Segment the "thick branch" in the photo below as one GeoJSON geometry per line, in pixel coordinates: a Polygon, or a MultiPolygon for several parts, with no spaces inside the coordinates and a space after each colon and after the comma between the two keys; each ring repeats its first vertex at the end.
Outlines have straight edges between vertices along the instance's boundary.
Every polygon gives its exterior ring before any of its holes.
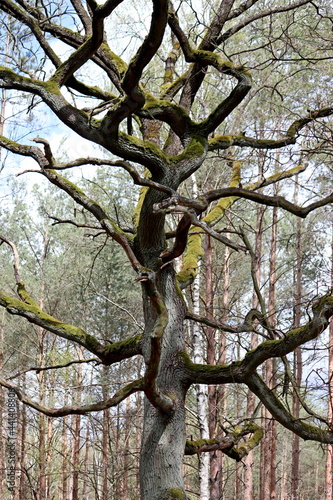
{"type": "Polygon", "coordinates": [[[0,66],[0,87],[10,89],[20,90],[26,92],[39,96],[63,123],[80,135],[85,138],[92,141],[103,145],[103,138],[96,128],[92,126],[93,120],[85,113],[77,109],[73,106],[69,104],[60,92],[58,85],[53,81],[46,82],[23,77],[8,68],[0,66]]]}
{"type": "Polygon", "coordinates": [[[145,393],[152,405],[166,413],[170,413],[173,408],[173,401],[167,396],[161,393],[157,386],[156,381],[159,371],[163,334],[168,324],[168,312],[163,301],[161,296],[157,290],[154,281],[155,277],[150,273],[146,273],[142,275],[141,281],[143,281],[152,304],[157,314],[153,328],[150,337],[150,356],[147,365],[145,376],[145,393]]]}
{"type": "Polygon", "coordinates": [[[185,356],[184,359],[191,383],[205,383],[212,384],[233,382],[246,383],[248,379],[262,363],[268,359],[275,357],[281,357],[286,355],[305,343],[318,337],[328,326],[330,318],[333,314],[333,296],[324,296],[313,305],[313,319],[304,325],[298,328],[289,331],[280,339],[262,342],[258,347],[248,352],[242,360],[234,362],[229,365],[216,366],[202,365],[197,365],[193,363],[185,356]]]}
{"type": "Polygon", "coordinates": [[[209,439],[201,439],[194,441],[186,441],[185,450],[185,455],[191,455],[219,450],[231,458],[235,459],[236,461],[240,461],[252,450],[257,446],[258,446],[263,436],[263,432],[262,428],[252,423],[249,423],[238,429],[234,428],[230,429],[224,437],[209,439]],[[245,441],[242,439],[249,434],[253,435],[245,441]],[[242,444],[238,445],[241,440],[242,444]]]}
{"type": "Polygon", "coordinates": [[[217,135],[212,139],[209,140],[209,150],[211,151],[219,149],[227,149],[233,146],[248,147],[258,149],[276,149],[291,145],[296,143],[297,136],[304,126],[319,118],[330,116],[333,112],[333,107],[327,107],[312,111],[306,117],[296,120],[291,124],[284,137],[275,140],[273,139],[257,139],[246,136],[242,134],[237,135],[233,134],[221,136],[217,135]]]}
{"type": "Polygon", "coordinates": [[[285,427],[293,432],[305,440],[312,440],[324,443],[333,444],[333,434],[330,430],[325,430],[315,426],[307,424],[300,419],[295,419],[284,406],[281,401],[270,388],[269,389],[258,374],[254,373],[244,381],[253,393],[259,398],[275,419],[285,427]]]}
{"type": "Polygon", "coordinates": [[[67,60],[58,67],[51,80],[57,83],[59,87],[65,84],[68,79],[94,55],[103,42],[104,30],[104,20],[117,6],[123,0],[113,1],[106,1],[102,6],[98,6],[95,0],[89,0],[88,3],[92,11],[91,34],[77,50],[69,56],[67,60]]]}
{"type": "Polygon", "coordinates": [[[17,288],[21,300],[7,296],[0,291],[0,306],[4,307],[10,314],[22,316],[30,322],[39,326],[61,337],[79,344],[97,356],[104,364],[109,365],[122,360],[141,354],[141,349],[142,335],[138,335],[115,343],[104,346],[93,336],[82,329],[77,327],[60,321],[41,310],[36,302],[30,297],[25,288],[23,282],[19,282],[17,288]]]}
{"type": "Polygon", "coordinates": [[[25,299],[24,302],[6,295],[0,292],[0,306],[4,307],[10,314],[25,317],[28,321],[41,327],[61,337],[75,342],[81,345],[100,358],[103,359],[103,354],[104,348],[95,337],[87,333],[82,329],[69,324],[64,323],[47,314],[40,309],[36,302],[31,299],[29,295],[25,290],[23,282],[18,284],[18,292],[20,297],[25,299]]]}
{"type": "Polygon", "coordinates": [[[153,0],[153,10],[149,32],[139,50],[130,63],[123,79],[123,86],[124,90],[128,95],[132,96],[137,87],[144,69],[155,55],[162,42],[168,18],[168,0],[153,0]]]}

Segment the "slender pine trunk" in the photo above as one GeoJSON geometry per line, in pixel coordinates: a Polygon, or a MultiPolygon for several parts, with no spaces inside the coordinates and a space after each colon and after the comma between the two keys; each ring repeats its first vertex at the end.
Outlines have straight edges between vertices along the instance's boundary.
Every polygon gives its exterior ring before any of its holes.
{"type": "MultiPolygon", "coordinates": [[[[328,372],[329,376],[328,385],[328,420],[332,425],[333,419],[333,323],[331,320],[329,327],[328,359],[328,372]]],[[[325,500],[333,500],[333,445],[327,445],[326,454],[325,486],[325,500]]],[[[331,226],[332,235],[331,238],[331,285],[333,289],[333,223],[331,226]]]]}
{"type": "MultiPolygon", "coordinates": [[[[300,219],[297,219],[296,240],[296,259],[295,282],[294,309],[294,327],[297,328],[301,325],[301,307],[302,285],[302,223],[300,219]]],[[[299,475],[300,455],[300,440],[296,433],[293,437],[292,456],[291,485],[291,496],[292,500],[298,500],[299,494],[299,487],[300,479],[299,475]]],[[[294,377],[296,385],[300,390],[302,378],[302,357],[301,348],[297,348],[294,352],[294,377]]],[[[293,415],[295,419],[299,418],[300,412],[300,402],[297,393],[293,390],[293,415]]],[[[296,204],[298,200],[298,183],[296,178],[294,199],[296,204]]]]}

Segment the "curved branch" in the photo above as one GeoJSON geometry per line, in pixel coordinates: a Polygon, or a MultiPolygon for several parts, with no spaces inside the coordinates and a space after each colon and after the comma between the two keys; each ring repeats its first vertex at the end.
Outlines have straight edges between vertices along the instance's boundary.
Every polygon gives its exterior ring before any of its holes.
{"type": "Polygon", "coordinates": [[[173,409],[174,404],[171,398],[163,394],[157,386],[156,381],[159,371],[162,343],[162,338],[168,323],[168,312],[160,294],[156,288],[154,281],[155,278],[153,274],[148,272],[143,274],[140,281],[144,282],[149,297],[157,315],[154,323],[153,330],[150,335],[150,356],[148,361],[144,379],[145,381],[145,394],[152,405],[166,413],[170,413],[173,409]]]}
{"type": "Polygon", "coordinates": [[[12,70],[6,67],[0,66],[0,87],[9,89],[25,91],[39,96],[63,123],[80,135],[85,138],[92,141],[103,145],[103,138],[96,128],[91,126],[93,120],[84,112],[77,109],[66,101],[60,92],[58,85],[53,81],[46,82],[27,78],[17,74],[12,70]]]}
{"type": "Polygon", "coordinates": [[[285,369],[285,376],[287,376],[289,382],[291,382],[292,387],[301,405],[306,412],[311,416],[327,425],[327,420],[320,415],[313,411],[307,404],[304,397],[302,397],[299,386],[297,385],[294,374],[292,372],[288,358],[284,355],[281,359],[284,365],[285,369]]]}
{"type": "Polygon", "coordinates": [[[41,172],[50,182],[60,188],[68,194],[79,204],[89,211],[99,222],[108,235],[110,236],[122,246],[134,270],[138,273],[141,268],[141,266],[135,255],[130,245],[129,240],[125,233],[111,219],[100,206],[99,204],[90,198],[72,182],[63,177],[54,170],[48,169],[43,169],[41,172]]]}
{"type": "Polygon", "coordinates": [[[103,120],[103,128],[111,133],[117,134],[119,125],[122,121],[142,107],[145,103],[145,97],[143,92],[139,85],[140,78],[144,69],[156,54],[158,49],[161,45],[167,23],[168,4],[168,0],[153,0],[153,10],[149,32],[136,54],[129,64],[122,80],[122,88],[126,95],[121,101],[108,112],[103,120]]]}
{"type": "MultiPolygon", "coordinates": [[[[257,13],[252,15],[240,22],[235,26],[229,29],[219,37],[217,38],[216,42],[219,46],[223,42],[242,29],[253,22],[253,21],[279,13],[283,12],[287,12],[291,10],[297,9],[297,8],[312,2],[311,0],[300,0],[293,3],[286,5],[276,7],[271,9],[261,10],[257,13]]],[[[236,11],[231,11],[229,20],[236,16],[232,13],[236,11]]],[[[245,3],[251,3],[251,7],[255,2],[250,0],[250,1],[245,3]]],[[[237,17],[239,15],[237,12],[237,17]]]]}
{"type": "Polygon", "coordinates": [[[92,12],[91,33],[89,36],[76,51],[70,55],[68,59],[59,66],[50,81],[57,83],[59,87],[65,84],[71,76],[91,58],[102,44],[104,35],[104,19],[112,13],[112,11],[124,0],[110,1],[106,1],[103,5],[98,6],[95,0],[89,0],[88,3],[92,12]]]}
{"type": "Polygon", "coordinates": [[[237,461],[241,461],[249,452],[259,445],[264,433],[262,428],[252,423],[248,423],[244,427],[236,429],[234,428],[228,430],[226,435],[220,438],[206,439],[201,439],[193,441],[186,441],[185,450],[185,455],[192,455],[206,452],[210,452],[218,450],[237,461]],[[247,434],[253,434],[250,438],[238,446],[238,444],[247,434]]]}
{"type": "Polygon", "coordinates": [[[9,389],[15,392],[19,400],[28,406],[50,417],[62,417],[68,415],[84,415],[91,412],[103,410],[117,405],[122,401],[135,392],[142,391],[144,386],[143,379],[136,380],[130,383],[115,393],[113,397],[99,402],[80,406],[75,405],[71,406],[66,406],[58,408],[51,408],[43,406],[33,401],[25,392],[15,385],[6,380],[0,379],[0,385],[9,389]]]}
{"type": "Polygon", "coordinates": [[[98,341],[95,337],[87,333],[82,329],[60,321],[49,315],[40,309],[38,305],[29,295],[26,291],[23,282],[20,282],[17,287],[19,295],[24,302],[6,295],[0,291],[0,306],[4,307],[10,314],[22,316],[30,322],[39,326],[61,337],[78,343],[103,360],[104,347],[98,341]]]}
{"type": "Polygon", "coordinates": [[[324,430],[318,427],[304,423],[300,418],[295,419],[284,406],[271,389],[266,385],[258,374],[254,373],[244,381],[251,391],[259,398],[275,419],[285,427],[293,432],[305,440],[312,440],[324,443],[333,444],[333,433],[329,430],[324,430]]]}
{"type": "Polygon", "coordinates": [[[305,125],[317,119],[329,116],[333,114],[333,107],[327,107],[312,111],[305,117],[296,120],[291,124],[286,133],[285,136],[279,139],[257,139],[246,136],[242,134],[217,135],[212,139],[209,140],[209,151],[220,149],[227,149],[233,146],[246,147],[250,147],[256,149],[276,149],[291,145],[296,143],[297,135],[305,125]]]}
{"type": "Polygon", "coordinates": [[[175,191],[169,187],[154,181],[149,178],[142,177],[132,164],[126,161],[120,160],[112,160],[97,158],[92,158],[88,157],[86,158],[79,158],[75,160],[68,162],[59,164],[57,163],[53,165],[52,169],[57,171],[58,170],[64,170],[79,166],[88,165],[104,165],[114,167],[120,167],[124,169],[131,177],[136,185],[150,187],[162,192],[168,193],[171,197],[175,195],[175,191]]]}
{"type": "Polygon", "coordinates": [[[250,200],[263,205],[283,208],[285,210],[299,217],[304,218],[312,211],[318,208],[333,202],[333,193],[323,198],[304,207],[301,207],[287,200],[281,196],[272,196],[266,195],[260,192],[256,192],[241,188],[231,188],[224,188],[219,190],[211,191],[202,195],[200,198],[206,200],[208,206],[211,202],[222,198],[233,197],[242,198],[250,200]]]}
{"type": "Polygon", "coordinates": [[[6,238],[4,236],[0,235],[0,246],[2,241],[3,242],[4,242],[10,246],[13,254],[14,262],[13,261],[14,273],[15,279],[17,284],[21,282],[22,281],[21,279],[19,267],[19,255],[16,247],[15,244],[6,238]]]}
{"type": "Polygon", "coordinates": [[[134,356],[141,354],[142,335],[138,335],[127,339],[103,346],[96,338],[80,328],[60,321],[41,310],[36,302],[29,295],[24,286],[23,281],[17,284],[17,290],[21,300],[10,297],[0,291],[0,306],[4,307],[10,314],[20,316],[25,318],[30,322],[39,326],[61,337],[79,344],[97,356],[106,366],[134,356]]]}
{"type": "MultiPolygon", "coordinates": [[[[189,109],[189,105],[193,100],[199,84],[201,84],[204,77],[204,72],[200,70],[209,66],[213,66],[219,73],[234,76],[239,82],[226,99],[222,101],[209,116],[195,127],[196,132],[206,136],[214,130],[239,104],[244,99],[251,87],[251,78],[248,72],[241,66],[237,66],[229,61],[225,61],[218,55],[213,52],[215,48],[213,41],[216,37],[225,21],[229,12],[227,12],[226,2],[222,2],[221,6],[207,31],[207,35],[202,42],[199,49],[192,48],[187,38],[181,29],[176,14],[170,11],[169,18],[169,24],[173,32],[177,37],[183,51],[186,62],[190,62],[195,63],[187,86],[192,87],[188,90],[184,89],[184,95],[189,91],[191,95],[186,98],[190,101],[185,109],[189,109]],[[190,83],[191,77],[195,82],[190,83]]],[[[233,2],[232,0],[229,4],[229,11],[233,2]]],[[[184,108],[184,104],[181,99],[181,104],[184,108]]]]}
{"type": "Polygon", "coordinates": [[[233,382],[240,383],[247,383],[249,378],[262,363],[268,359],[276,357],[281,357],[286,355],[307,342],[316,338],[328,327],[331,316],[333,316],[333,296],[324,296],[312,305],[313,315],[313,319],[301,327],[293,329],[286,333],[281,339],[273,340],[267,340],[254,349],[248,352],[242,360],[236,361],[228,365],[215,366],[195,364],[190,361],[189,358],[183,355],[185,366],[190,383],[205,383],[212,384],[233,382]]]}
{"type": "Polygon", "coordinates": [[[231,333],[235,333],[239,330],[234,327],[232,327],[223,323],[221,323],[188,311],[186,314],[185,318],[191,320],[192,320],[205,325],[219,330],[224,331],[231,333]]]}

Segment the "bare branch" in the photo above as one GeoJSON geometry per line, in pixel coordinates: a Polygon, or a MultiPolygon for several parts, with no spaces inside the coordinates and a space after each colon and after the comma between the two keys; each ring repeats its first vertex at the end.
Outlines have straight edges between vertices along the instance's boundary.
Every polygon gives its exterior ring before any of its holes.
{"type": "Polygon", "coordinates": [[[283,338],[275,340],[267,340],[254,349],[248,352],[242,360],[234,362],[228,365],[217,366],[197,365],[193,363],[184,355],[183,357],[190,380],[194,383],[227,383],[231,381],[238,383],[247,383],[248,379],[262,363],[268,359],[276,357],[281,357],[286,355],[307,342],[316,338],[328,327],[330,318],[333,314],[333,296],[324,296],[312,305],[313,314],[313,318],[307,323],[299,328],[293,329],[284,334],[283,338]]]}
{"type": "Polygon", "coordinates": [[[143,379],[136,380],[130,383],[115,393],[113,397],[102,401],[81,406],[74,405],[72,406],[66,406],[58,408],[51,408],[43,406],[33,401],[23,390],[6,380],[0,379],[0,385],[9,389],[15,392],[19,400],[28,406],[50,417],[62,417],[68,415],[84,415],[91,412],[100,411],[117,405],[122,401],[135,392],[142,391],[144,386],[143,379]]]}
{"type": "Polygon", "coordinates": [[[263,403],[275,419],[285,427],[293,432],[305,440],[312,440],[323,443],[333,444],[333,433],[329,430],[322,429],[316,426],[310,425],[300,419],[296,419],[289,412],[271,389],[266,385],[258,374],[254,373],[244,381],[250,389],[263,403]]]}
{"type": "MultiPolygon", "coordinates": [[[[290,11],[307,4],[312,3],[312,0],[300,0],[293,3],[286,5],[276,7],[271,9],[261,10],[257,13],[252,15],[245,19],[235,26],[229,29],[219,37],[217,39],[216,43],[219,45],[233,35],[242,29],[246,26],[250,24],[255,20],[270,16],[277,13],[286,12],[290,11]]],[[[237,16],[232,16],[233,13],[231,11],[230,19],[237,16]]],[[[251,3],[251,5],[256,2],[245,2],[247,3],[251,3]]]]}
{"type": "Polygon", "coordinates": [[[212,139],[209,140],[209,150],[212,151],[218,149],[227,149],[233,146],[246,147],[257,149],[276,149],[291,145],[296,143],[297,136],[304,126],[319,118],[330,116],[333,112],[333,107],[327,107],[312,111],[310,111],[306,117],[295,120],[288,129],[284,137],[277,139],[257,139],[246,136],[242,134],[231,134],[223,136],[217,135],[212,139]]]}
{"type": "Polygon", "coordinates": [[[238,331],[236,328],[226,324],[217,322],[210,319],[188,311],[186,314],[186,319],[192,320],[219,330],[228,332],[232,333],[236,333],[238,331]]]}
{"type": "Polygon", "coordinates": [[[220,438],[206,439],[202,439],[195,441],[186,441],[185,450],[185,455],[191,455],[218,450],[222,451],[223,453],[237,461],[241,461],[249,452],[259,445],[264,433],[262,428],[252,423],[249,423],[242,427],[237,429],[236,428],[228,429],[226,436],[220,438]],[[239,444],[247,434],[252,434],[251,438],[239,444]]]}
{"type": "Polygon", "coordinates": [[[98,364],[102,364],[100,360],[96,358],[89,358],[91,359],[75,360],[66,363],[57,365],[42,367],[41,366],[37,367],[31,367],[25,370],[19,372],[7,378],[6,380],[12,380],[22,375],[31,371],[36,371],[37,374],[42,371],[52,370],[57,369],[65,368],[69,366],[76,364],[89,363],[93,362],[97,365],[98,364]]]}
{"type": "Polygon", "coordinates": [[[11,248],[13,255],[14,261],[13,265],[14,269],[14,274],[17,285],[18,284],[22,281],[20,276],[19,265],[19,255],[16,247],[15,244],[6,238],[4,236],[0,235],[0,244],[1,246],[1,241],[7,243],[11,248]]]}

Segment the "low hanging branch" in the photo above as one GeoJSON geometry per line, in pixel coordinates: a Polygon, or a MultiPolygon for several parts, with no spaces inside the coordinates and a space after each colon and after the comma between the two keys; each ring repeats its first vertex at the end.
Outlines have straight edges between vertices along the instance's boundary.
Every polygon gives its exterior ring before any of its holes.
{"type": "Polygon", "coordinates": [[[333,431],[322,429],[316,426],[307,423],[298,418],[294,418],[292,414],[286,409],[282,402],[264,382],[258,374],[254,373],[245,381],[244,381],[249,388],[263,403],[275,419],[285,427],[293,432],[305,440],[312,440],[323,443],[333,444],[333,431]]]}
{"type": "Polygon", "coordinates": [[[186,441],[185,450],[185,455],[190,455],[199,454],[205,452],[210,452],[218,450],[222,452],[231,458],[240,461],[251,451],[257,446],[258,446],[264,434],[262,428],[252,423],[248,423],[248,424],[239,429],[234,428],[229,430],[225,436],[220,438],[206,439],[201,439],[193,441],[186,441]],[[250,438],[244,441],[243,438],[249,434],[253,434],[250,438]],[[242,440],[243,442],[239,444],[242,440]]]}
{"type": "Polygon", "coordinates": [[[98,402],[80,406],[76,405],[69,406],[65,406],[58,408],[50,408],[35,402],[21,389],[7,380],[0,379],[0,385],[15,392],[20,401],[30,407],[50,417],[62,417],[68,415],[75,415],[73,414],[82,415],[92,412],[99,411],[115,406],[132,394],[133,394],[144,389],[144,380],[140,379],[133,381],[115,393],[114,397],[98,402]]]}
{"type": "Polygon", "coordinates": [[[281,357],[286,355],[307,342],[316,338],[328,327],[331,316],[333,316],[333,296],[324,296],[312,305],[313,314],[313,318],[303,326],[289,331],[280,339],[264,341],[256,348],[248,352],[242,360],[235,361],[227,365],[202,365],[193,363],[183,352],[182,356],[189,380],[193,383],[213,384],[233,382],[240,383],[247,383],[249,379],[252,375],[256,376],[256,369],[265,361],[270,358],[281,357]]]}
{"type": "Polygon", "coordinates": [[[39,326],[68,340],[71,340],[81,345],[94,354],[95,354],[106,366],[141,353],[142,335],[137,335],[133,337],[105,346],[98,341],[95,337],[78,327],[60,321],[43,311],[30,295],[26,289],[24,283],[21,279],[19,268],[19,257],[17,249],[14,243],[0,235],[0,241],[7,243],[12,250],[14,259],[14,276],[15,274],[17,292],[20,300],[9,296],[0,291],[0,305],[4,307],[10,314],[24,317],[30,322],[39,326]]]}

